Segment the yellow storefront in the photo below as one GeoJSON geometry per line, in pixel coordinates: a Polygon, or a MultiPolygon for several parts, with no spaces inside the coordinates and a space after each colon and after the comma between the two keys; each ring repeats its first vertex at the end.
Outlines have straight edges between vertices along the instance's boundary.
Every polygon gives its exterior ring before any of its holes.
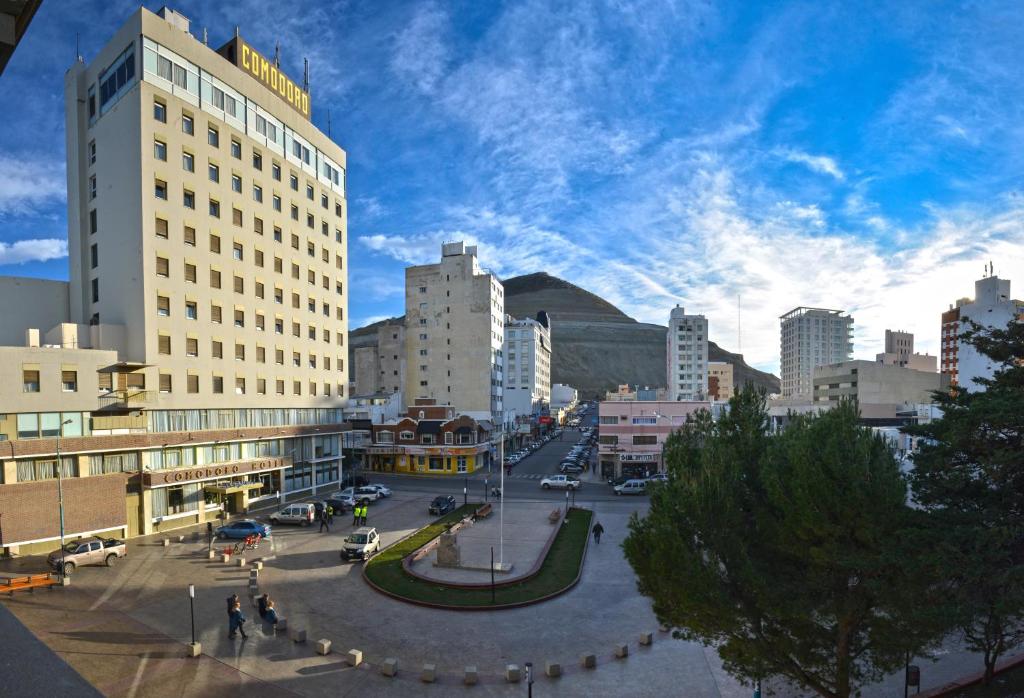
{"type": "Polygon", "coordinates": [[[372,446],[369,452],[370,468],[375,471],[434,475],[466,475],[486,466],[488,447],[487,443],[467,447],[449,446],[372,446]]]}

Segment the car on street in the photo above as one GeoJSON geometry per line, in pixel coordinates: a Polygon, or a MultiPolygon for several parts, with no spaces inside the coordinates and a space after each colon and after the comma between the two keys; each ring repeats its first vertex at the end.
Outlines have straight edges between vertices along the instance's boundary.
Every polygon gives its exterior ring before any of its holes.
{"type": "Polygon", "coordinates": [[[392,490],[386,486],[379,484],[371,484],[364,485],[364,489],[372,489],[376,491],[380,498],[385,498],[392,496],[392,490]]]}
{"type": "Polygon", "coordinates": [[[615,495],[638,494],[644,494],[646,491],[646,480],[638,479],[630,479],[623,483],[614,487],[615,495]]]}
{"type": "Polygon", "coordinates": [[[367,478],[361,475],[354,475],[350,473],[344,476],[340,484],[343,487],[359,487],[367,485],[369,482],[367,478]]]}
{"type": "Polygon", "coordinates": [[[355,505],[355,501],[350,498],[345,498],[338,496],[333,496],[325,499],[321,502],[315,502],[316,512],[318,518],[323,508],[326,504],[331,506],[335,515],[344,513],[352,509],[355,505]]]}
{"type": "Polygon", "coordinates": [[[251,519],[243,519],[228,523],[215,529],[215,534],[217,538],[222,539],[226,538],[239,539],[243,539],[252,535],[259,535],[267,539],[271,534],[271,526],[251,519]]]}
{"type": "Polygon", "coordinates": [[[74,541],[66,542],[63,548],[59,548],[48,555],[48,565],[57,572],[63,572],[64,576],[70,576],[77,567],[88,565],[105,565],[109,567],[113,566],[119,558],[127,556],[127,550],[124,542],[114,539],[101,539],[95,536],[91,536],[74,541]]]}
{"type": "Polygon", "coordinates": [[[559,467],[560,473],[580,473],[586,469],[582,463],[574,461],[563,461],[559,467]]]}
{"type": "Polygon", "coordinates": [[[668,478],[667,474],[662,472],[663,473],[657,473],[648,478],[648,482],[668,482],[668,478]]]}
{"type": "Polygon", "coordinates": [[[314,504],[310,503],[295,503],[286,506],[268,517],[271,522],[275,524],[281,523],[296,524],[302,526],[308,526],[316,519],[316,508],[314,504]]]}
{"type": "Polygon", "coordinates": [[[365,487],[354,488],[350,487],[342,490],[338,493],[342,497],[349,497],[360,503],[364,499],[371,503],[376,502],[380,496],[376,490],[365,487]]]}
{"type": "Polygon", "coordinates": [[[446,514],[452,511],[456,508],[456,501],[453,495],[438,495],[430,504],[428,510],[429,514],[438,516],[446,514]]]}
{"type": "Polygon", "coordinates": [[[364,560],[380,550],[380,538],[376,529],[371,527],[361,527],[347,537],[340,552],[342,560],[364,560]]]}
{"type": "Polygon", "coordinates": [[[576,490],[582,486],[581,480],[568,475],[552,475],[542,479],[540,484],[543,489],[559,488],[576,490]]]}

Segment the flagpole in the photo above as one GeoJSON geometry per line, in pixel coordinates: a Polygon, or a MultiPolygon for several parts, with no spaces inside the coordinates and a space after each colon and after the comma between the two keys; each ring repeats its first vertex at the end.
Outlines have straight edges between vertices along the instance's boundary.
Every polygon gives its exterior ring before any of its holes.
{"type": "Polygon", "coordinates": [[[499,502],[499,565],[503,567],[503,504],[506,497],[506,493],[504,487],[504,476],[506,468],[504,462],[504,440],[505,430],[504,415],[502,415],[500,455],[499,467],[500,467],[500,488],[501,496],[499,502]]]}

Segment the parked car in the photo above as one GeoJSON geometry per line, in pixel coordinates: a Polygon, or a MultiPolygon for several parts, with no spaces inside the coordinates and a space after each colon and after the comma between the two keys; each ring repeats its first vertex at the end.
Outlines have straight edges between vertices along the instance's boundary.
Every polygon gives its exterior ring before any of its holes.
{"type": "Polygon", "coordinates": [[[586,468],[581,463],[573,461],[565,461],[560,464],[559,470],[563,473],[582,473],[586,468]]]}
{"type": "Polygon", "coordinates": [[[380,550],[380,538],[376,529],[371,527],[361,527],[347,537],[340,552],[342,560],[364,560],[380,550]]]}
{"type": "Polygon", "coordinates": [[[354,488],[350,487],[340,491],[339,495],[342,497],[349,497],[360,503],[364,499],[371,503],[377,501],[379,495],[376,490],[365,487],[354,488]]]}
{"type": "Polygon", "coordinates": [[[568,475],[552,475],[541,480],[541,486],[543,489],[558,488],[562,488],[575,490],[582,486],[581,480],[568,475]]]}
{"type": "Polygon", "coordinates": [[[222,539],[226,538],[239,539],[243,539],[251,535],[260,535],[265,538],[271,536],[271,528],[270,526],[251,519],[244,519],[231,522],[223,526],[218,527],[215,531],[216,537],[222,539]]]}
{"type": "Polygon", "coordinates": [[[321,502],[315,502],[314,505],[316,509],[316,516],[319,517],[324,506],[331,505],[334,514],[341,514],[352,509],[355,505],[355,501],[350,498],[344,498],[335,496],[327,498],[321,502]]]}
{"type": "Polygon", "coordinates": [[[285,523],[306,526],[310,525],[316,518],[316,506],[311,503],[295,503],[286,506],[281,510],[271,514],[268,518],[273,523],[285,523]]]}
{"type": "Polygon", "coordinates": [[[439,495],[430,503],[428,510],[429,514],[438,516],[446,514],[452,511],[456,508],[456,501],[453,495],[439,495]]]}
{"type": "Polygon", "coordinates": [[[48,566],[60,573],[63,560],[63,575],[70,576],[78,566],[105,564],[109,567],[114,565],[118,558],[127,556],[127,550],[124,542],[114,539],[101,539],[97,537],[88,537],[65,543],[63,549],[59,548],[48,555],[48,566]]]}
{"type": "Polygon", "coordinates": [[[630,479],[619,485],[614,486],[615,495],[634,494],[644,494],[646,491],[646,481],[641,479],[630,479]]]}
{"type": "Polygon", "coordinates": [[[370,489],[374,489],[378,493],[379,497],[384,498],[390,497],[392,493],[391,489],[386,486],[379,484],[369,484],[364,487],[370,489]]]}
{"type": "Polygon", "coordinates": [[[663,473],[657,473],[648,478],[648,482],[668,482],[668,478],[667,474],[662,472],[663,473]]]}

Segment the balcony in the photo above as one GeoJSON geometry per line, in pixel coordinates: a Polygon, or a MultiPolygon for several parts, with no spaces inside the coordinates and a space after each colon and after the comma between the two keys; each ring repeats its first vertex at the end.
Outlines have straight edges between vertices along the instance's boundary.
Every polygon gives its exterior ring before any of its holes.
{"type": "Polygon", "coordinates": [[[136,411],[144,409],[153,402],[154,391],[135,389],[123,389],[121,390],[113,390],[99,396],[99,403],[98,412],[110,413],[136,411]]]}

